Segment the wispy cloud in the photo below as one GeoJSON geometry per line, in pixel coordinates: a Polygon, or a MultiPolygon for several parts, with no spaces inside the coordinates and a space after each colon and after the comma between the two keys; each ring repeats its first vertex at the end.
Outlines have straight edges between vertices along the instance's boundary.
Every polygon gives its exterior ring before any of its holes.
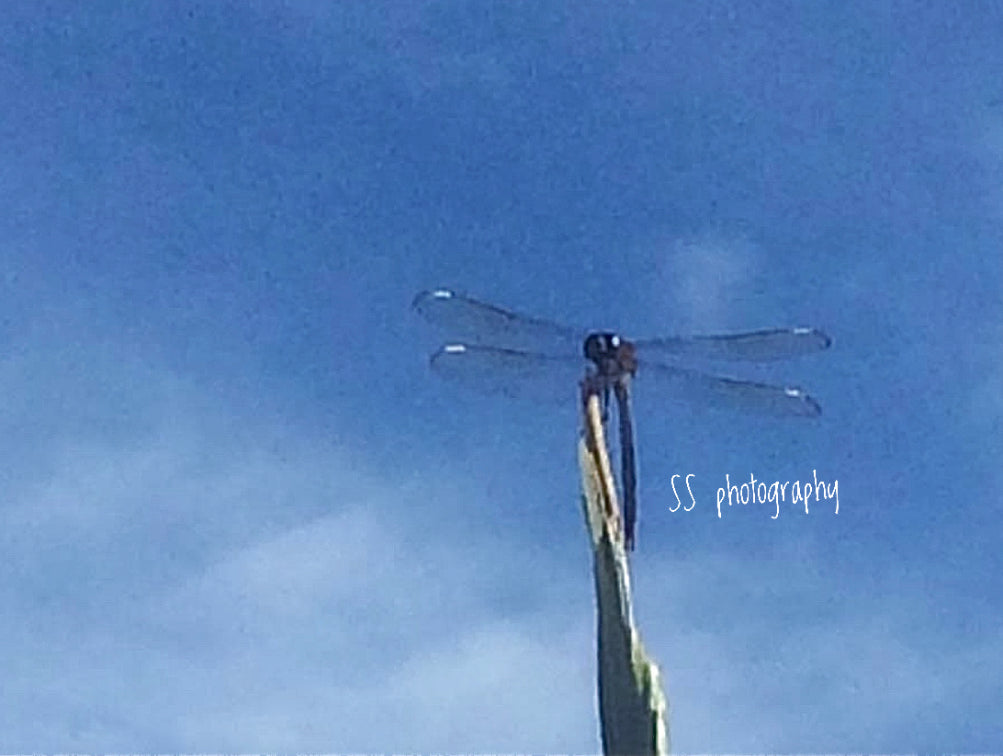
{"type": "MultiPolygon", "coordinates": [[[[2,631],[5,707],[0,719],[4,747],[170,750],[285,748],[323,750],[407,748],[445,749],[593,748],[591,621],[562,608],[549,617],[543,603],[508,617],[495,598],[534,578],[516,546],[473,538],[458,546],[411,481],[376,479],[347,450],[307,439],[224,406],[208,412],[198,389],[150,391],[150,384],[179,385],[151,370],[142,393],[99,392],[91,401],[128,406],[151,421],[111,438],[85,428],[63,435],[44,452],[48,461],[6,501],[2,514],[6,548],[4,604],[24,622],[2,631]]],[[[108,365],[101,366],[112,387],[128,383],[108,365]]]]}
{"type": "Polygon", "coordinates": [[[709,234],[700,236],[663,239],[651,242],[659,249],[654,254],[658,271],[651,281],[652,291],[648,301],[658,304],[665,314],[659,312],[652,322],[675,322],[682,329],[703,331],[733,327],[736,317],[741,317],[749,299],[749,290],[758,272],[757,251],[753,244],[740,238],[709,234]]]}
{"type": "MultiPolygon", "coordinates": [[[[1003,647],[997,633],[976,630],[965,644],[957,644],[951,618],[944,617],[921,590],[891,576],[875,580],[861,592],[857,576],[841,576],[819,561],[810,546],[792,547],[755,561],[707,553],[655,560],[640,599],[651,640],[663,662],[672,706],[673,744],[683,752],[759,751],[885,751],[956,742],[967,735],[962,723],[937,714],[991,699],[1000,684],[987,664],[1003,647]]],[[[969,734],[987,745],[988,729],[969,734]]]]}

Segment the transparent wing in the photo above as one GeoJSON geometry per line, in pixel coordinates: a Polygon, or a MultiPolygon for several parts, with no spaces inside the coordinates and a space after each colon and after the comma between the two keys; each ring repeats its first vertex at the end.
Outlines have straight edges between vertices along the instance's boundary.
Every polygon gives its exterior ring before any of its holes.
{"type": "Polygon", "coordinates": [[[463,385],[476,392],[555,404],[566,403],[570,406],[580,395],[579,384],[586,372],[583,359],[555,357],[507,349],[466,344],[447,344],[431,356],[430,363],[433,371],[444,379],[463,385]]]}
{"type": "Polygon", "coordinates": [[[779,417],[818,417],[821,413],[821,406],[802,389],[795,387],[785,387],[710,375],[697,371],[644,362],[638,367],[637,380],[640,402],[645,403],[652,401],[651,393],[660,399],[685,401],[701,405],[733,409],[748,413],[779,417]]]}
{"type": "Polygon", "coordinates": [[[544,320],[514,313],[446,289],[421,292],[414,299],[412,308],[430,322],[445,329],[448,336],[460,342],[475,345],[492,345],[514,350],[562,356],[581,355],[584,332],[544,320]]]}
{"type": "Polygon", "coordinates": [[[791,328],[787,329],[773,329],[734,334],[646,339],[634,342],[639,355],[655,357],[659,354],[685,358],[739,361],[767,361],[788,358],[824,350],[831,345],[831,338],[820,330],[811,328],[791,328]]]}
{"type": "MultiPolygon", "coordinates": [[[[434,353],[430,361],[433,371],[446,380],[463,385],[479,393],[545,402],[550,404],[578,401],[578,386],[585,373],[585,362],[576,358],[562,358],[506,349],[466,344],[448,344],[434,353]]],[[[656,402],[678,401],[777,417],[818,417],[821,413],[821,406],[802,389],[760,383],[711,375],[697,371],[644,362],[638,367],[637,380],[642,404],[654,407],[656,402]]]]}

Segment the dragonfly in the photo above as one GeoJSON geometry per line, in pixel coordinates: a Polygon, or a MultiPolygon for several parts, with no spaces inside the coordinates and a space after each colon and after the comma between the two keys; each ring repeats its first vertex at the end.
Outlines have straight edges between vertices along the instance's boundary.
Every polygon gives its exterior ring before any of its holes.
{"type": "Polygon", "coordinates": [[[413,300],[412,309],[429,322],[444,329],[456,340],[445,344],[430,356],[431,369],[445,378],[465,383],[480,391],[541,401],[569,398],[583,382],[600,394],[607,411],[611,392],[616,401],[620,439],[624,542],[628,550],[634,550],[638,506],[634,435],[631,405],[631,384],[636,375],[644,388],[668,399],[734,409],[773,417],[816,418],[822,414],[820,404],[801,387],[773,385],[711,374],[676,363],[712,361],[764,363],[818,352],[831,346],[831,338],[820,329],[803,327],[770,329],[730,334],[675,336],[630,340],[613,331],[580,329],[512,311],[445,288],[422,291],[413,300]]]}

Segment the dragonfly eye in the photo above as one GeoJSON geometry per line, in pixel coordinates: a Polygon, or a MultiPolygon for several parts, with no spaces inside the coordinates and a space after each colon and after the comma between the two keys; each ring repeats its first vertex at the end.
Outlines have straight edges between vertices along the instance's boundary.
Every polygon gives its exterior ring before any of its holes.
{"type": "Polygon", "coordinates": [[[584,345],[584,354],[587,359],[594,362],[601,360],[609,356],[614,347],[611,346],[612,342],[611,335],[604,333],[592,333],[586,339],[584,345]]]}

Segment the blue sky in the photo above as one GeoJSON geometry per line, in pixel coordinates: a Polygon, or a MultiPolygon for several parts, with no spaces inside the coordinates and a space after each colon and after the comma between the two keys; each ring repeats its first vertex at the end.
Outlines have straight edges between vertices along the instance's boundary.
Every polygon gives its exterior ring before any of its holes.
{"type": "Polygon", "coordinates": [[[0,751],[598,751],[591,557],[579,508],[575,410],[458,392],[429,373],[425,359],[443,338],[408,311],[416,291],[446,284],[522,312],[640,335],[814,324],[835,337],[828,353],[743,374],[807,385],[825,408],[819,423],[780,422],[679,405],[637,387],[641,515],[634,574],[638,622],[666,680],[674,749],[685,752],[995,750],[1003,746],[1003,589],[1001,515],[1003,160],[1003,15],[995,4],[747,3],[317,3],[9,3],[0,21],[1,267],[0,560],[0,751]],[[713,498],[725,479],[802,480],[814,472],[839,484],[841,510],[732,506],[718,519],[713,498]],[[673,513],[672,474],[692,474],[697,508],[673,513]]]}

